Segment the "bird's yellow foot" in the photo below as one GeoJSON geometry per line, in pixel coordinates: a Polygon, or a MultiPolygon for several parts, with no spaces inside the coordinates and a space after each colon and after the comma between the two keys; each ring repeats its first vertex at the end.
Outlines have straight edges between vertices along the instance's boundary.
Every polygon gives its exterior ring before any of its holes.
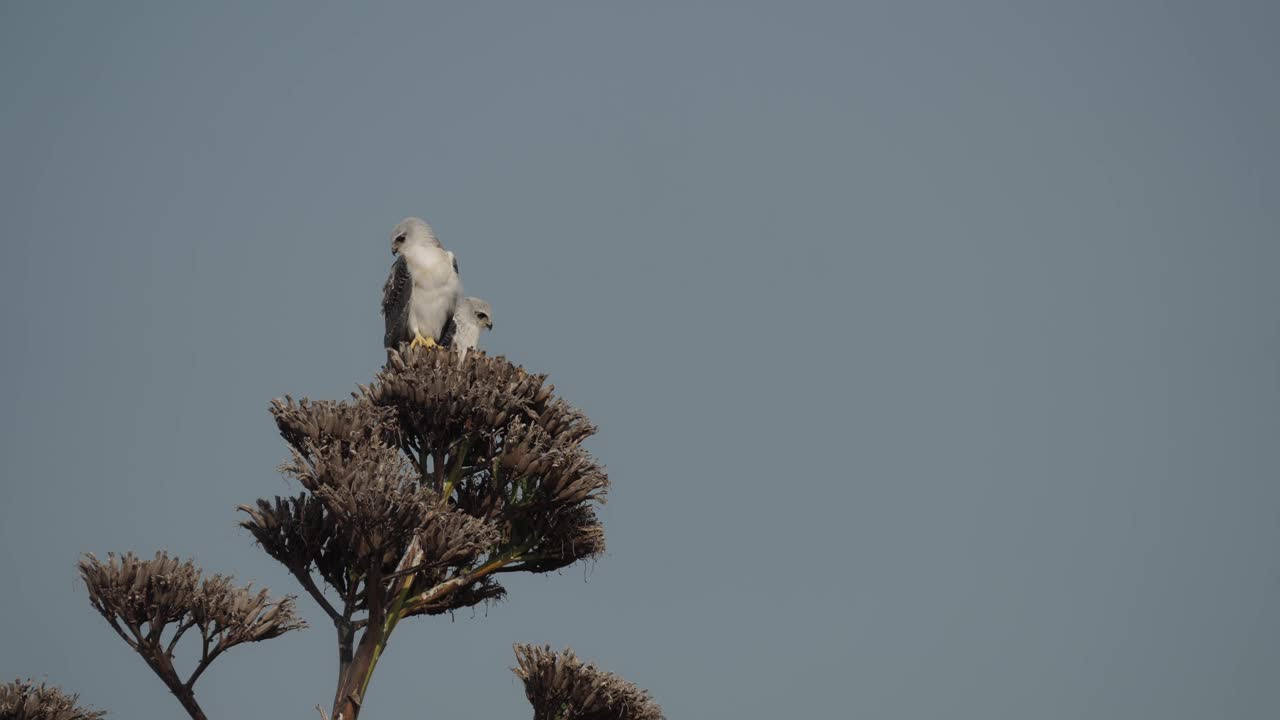
{"type": "Polygon", "coordinates": [[[415,337],[411,342],[409,346],[410,348],[421,347],[429,349],[439,346],[432,337],[425,337],[415,332],[415,337]]]}

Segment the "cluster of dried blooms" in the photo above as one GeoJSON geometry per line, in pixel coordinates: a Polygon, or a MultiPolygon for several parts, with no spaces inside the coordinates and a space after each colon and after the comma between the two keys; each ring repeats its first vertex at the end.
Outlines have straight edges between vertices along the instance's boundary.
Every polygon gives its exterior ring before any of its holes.
{"type": "Polygon", "coordinates": [[[518,666],[512,670],[524,683],[526,696],[534,709],[534,720],[663,720],[664,716],[660,707],[645,691],[611,673],[600,670],[593,664],[584,664],[569,648],[557,653],[548,646],[541,647],[519,644],[515,646],[518,666]]]}
{"type": "Polygon", "coordinates": [[[148,561],[128,553],[121,555],[110,554],[106,562],[86,554],[79,563],[79,571],[88,591],[91,604],[160,677],[190,711],[198,711],[193,692],[194,683],[216,658],[235,645],[271,639],[305,625],[295,614],[292,596],[272,601],[265,589],[254,592],[251,586],[235,587],[228,576],[202,577],[201,570],[190,561],[181,561],[161,551],[148,561]],[[191,629],[199,634],[201,649],[198,661],[186,680],[180,678],[173,664],[174,652],[181,638],[191,629]]]}
{"type": "MultiPolygon", "coordinates": [[[[545,376],[531,374],[504,359],[473,351],[460,361],[455,353],[441,350],[390,351],[387,366],[347,402],[276,399],[270,408],[291,455],[280,470],[300,483],[303,492],[242,506],[243,525],[269,555],[284,565],[329,616],[338,634],[339,680],[333,703],[333,719],[356,720],[375,666],[399,620],[448,612],[504,597],[499,573],[553,571],[604,552],[604,532],[593,506],[604,501],[609,482],[604,470],[581,445],[596,429],[581,412],[554,396],[545,376]]],[[[161,553],[151,560],[111,555],[105,563],[88,554],[79,565],[93,606],[167,684],[193,719],[204,718],[191,688],[213,659],[234,645],[271,638],[301,626],[290,598],[270,602],[266,592],[234,587],[223,575],[202,579],[198,567],[161,553]],[[201,654],[193,672],[183,681],[173,668],[173,653],[181,637],[194,628],[200,635],[201,654]]],[[[520,674],[541,719],[662,718],[659,708],[640,690],[565,653],[520,646],[520,674]]]]}
{"type": "Polygon", "coordinates": [[[604,500],[609,481],[603,469],[581,445],[596,430],[582,413],[554,396],[545,376],[531,374],[503,358],[472,351],[461,361],[450,351],[409,350],[389,353],[388,365],[350,400],[341,402],[281,399],[270,408],[292,457],[280,468],[306,490],[300,496],[265,499],[241,509],[248,517],[242,522],[266,552],[287,567],[330,616],[338,630],[341,683],[334,708],[352,718],[373,667],[397,621],[410,616],[448,612],[502,597],[506,592],[495,576],[510,572],[549,572],[604,552],[604,531],[591,505],[604,500]]]}
{"type": "Polygon", "coordinates": [[[604,470],[581,445],[596,429],[582,413],[554,395],[544,376],[531,374],[503,359],[470,353],[460,366],[443,353],[412,353],[406,356],[392,355],[390,363],[370,387],[363,388],[363,400],[395,411],[400,447],[420,471],[422,483],[448,498],[453,507],[493,525],[500,533],[501,546],[520,555],[503,571],[547,572],[604,552],[604,532],[589,503],[603,500],[609,484],[604,470]]]}
{"type": "Polygon", "coordinates": [[[57,688],[18,679],[10,683],[0,684],[0,720],[99,720],[105,716],[105,711],[84,709],[77,705],[79,695],[66,695],[57,688]]]}
{"type": "MultiPolygon", "coordinates": [[[[387,368],[354,399],[348,402],[276,400],[271,410],[293,457],[281,468],[311,493],[263,501],[241,508],[250,518],[243,523],[268,553],[298,575],[315,573],[340,595],[362,595],[361,588],[350,588],[353,577],[364,581],[367,568],[379,568],[383,578],[408,570],[416,575],[413,591],[424,592],[493,561],[493,572],[550,571],[604,551],[603,529],[587,502],[603,500],[608,483],[606,474],[580,443],[596,430],[580,412],[553,396],[544,376],[531,374],[503,359],[471,352],[462,363],[446,352],[414,351],[392,354],[387,368]],[[411,542],[417,543],[416,561],[407,567],[402,564],[411,542]]],[[[451,594],[490,575],[485,573],[450,589],[451,594]]]]}

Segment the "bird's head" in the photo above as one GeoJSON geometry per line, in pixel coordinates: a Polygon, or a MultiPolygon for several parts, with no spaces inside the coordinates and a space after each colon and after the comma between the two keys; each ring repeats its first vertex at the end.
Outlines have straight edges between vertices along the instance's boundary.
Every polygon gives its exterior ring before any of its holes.
{"type": "Polygon", "coordinates": [[[391,235],[391,248],[393,255],[400,255],[406,248],[417,247],[442,247],[433,230],[423,219],[411,217],[403,220],[396,226],[391,235]]]}
{"type": "Polygon", "coordinates": [[[464,309],[475,321],[479,325],[487,329],[492,330],[493,326],[493,321],[492,308],[488,302],[478,297],[467,297],[462,302],[464,309]]]}

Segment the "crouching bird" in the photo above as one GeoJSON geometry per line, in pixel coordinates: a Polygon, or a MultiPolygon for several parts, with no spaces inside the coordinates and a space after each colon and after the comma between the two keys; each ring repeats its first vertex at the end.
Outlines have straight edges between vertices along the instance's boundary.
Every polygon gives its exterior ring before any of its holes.
{"type": "Polygon", "coordinates": [[[486,301],[477,297],[467,297],[458,303],[452,320],[448,323],[440,344],[447,346],[459,354],[459,364],[464,359],[468,351],[477,347],[483,330],[493,330],[493,315],[491,305],[486,301]]]}
{"type": "Polygon", "coordinates": [[[421,219],[412,216],[400,222],[391,234],[391,251],[396,257],[384,286],[381,309],[385,324],[384,347],[394,349],[407,342],[413,347],[433,347],[437,345],[461,300],[463,291],[455,255],[444,248],[429,225],[421,219]]]}

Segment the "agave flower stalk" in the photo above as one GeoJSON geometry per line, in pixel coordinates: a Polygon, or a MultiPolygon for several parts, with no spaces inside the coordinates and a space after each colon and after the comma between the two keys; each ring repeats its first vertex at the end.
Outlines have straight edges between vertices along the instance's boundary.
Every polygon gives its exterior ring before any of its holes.
{"type": "Polygon", "coordinates": [[[339,675],[332,713],[334,719],[354,720],[393,632],[405,618],[442,613],[500,599],[506,591],[495,578],[502,572],[550,572],[604,551],[604,533],[591,505],[604,502],[609,482],[603,469],[581,445],[596,429],[581,412],[556,397],[544,376],[532,374],[504,359],[471,351],[462,361],[447,351],[409,350],[390,353],[386,367],[346,402],[277,399],[270,408],[291,455],[281,470],[302,485],[302,494],[241,507],[248,517],[242,522],[266,552],[285,565],[333,622],[338,634],[339,675]]]}

